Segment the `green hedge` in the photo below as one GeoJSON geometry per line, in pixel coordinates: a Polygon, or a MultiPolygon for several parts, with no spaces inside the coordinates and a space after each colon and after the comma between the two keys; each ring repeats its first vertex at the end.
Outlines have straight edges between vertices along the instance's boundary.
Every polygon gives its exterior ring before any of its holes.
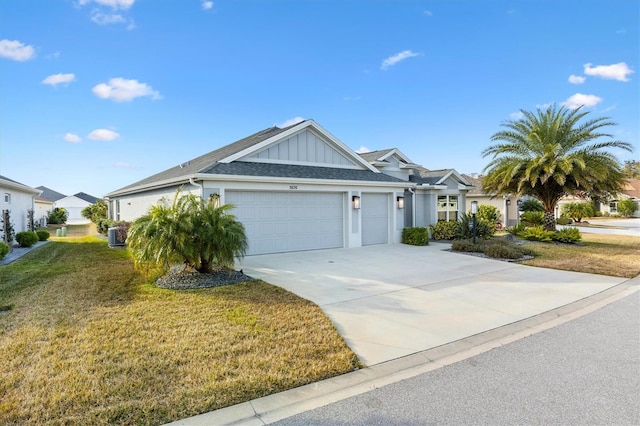
{"type": "Polygon", "coordinates": [[[39,239],[37,233],[32,231],[17,232],[15,239],[19,243],[21,247],[30,247],[37,243],[39,239]]]}
{"type": "Polygon", "coordinates": [[[402,233],[401,242],[405,244],[420,246],[428,245],[429,241],[429,233],[427,227],[414,227],[410,228],[403,228],[402,233]]]}
{"type": "Polygon", "coordinates": [[[44,230],[37,230],[36,233],[38,237],[39,241],[45,241],[49,239],[50,235],[50,234],[48,231],[44,230]]]}
{"type": "Polygon", "coordinates": [[[9,252],[10,249],[8,245],[2,241],[0,241],[0,260],[4,258],[9,252]]]}

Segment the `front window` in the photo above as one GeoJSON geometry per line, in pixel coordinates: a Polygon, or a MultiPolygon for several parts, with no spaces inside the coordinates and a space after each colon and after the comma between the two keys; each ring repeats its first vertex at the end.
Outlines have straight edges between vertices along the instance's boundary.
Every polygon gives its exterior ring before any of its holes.
{"type": "Polygon", "coordinates": [[[613,201],[609,203],[609,212],[612,213],[617,213],[618,211],[618,203],[617,201],[613,201]]]}
{"type": "Polygon", "coordinates": [[[458,196],[438,196],[438,203],[437,207],[438,213],[438,221],[458,221],[458,196]]]}
{"type": "Polygon", "coordinates": [[[11,202],[11,194],[9,193],[5,193],[4,196],[4,201],[6,204],[10,204],[11,202]]]}

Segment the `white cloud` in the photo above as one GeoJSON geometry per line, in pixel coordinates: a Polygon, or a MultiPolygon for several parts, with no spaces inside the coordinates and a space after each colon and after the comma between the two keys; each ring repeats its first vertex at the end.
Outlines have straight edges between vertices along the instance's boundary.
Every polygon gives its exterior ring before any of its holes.
{"type": "Polygon", "coordinates": [[[123,9],[125,10],[130,8],[134,4],[136,0],[79,0],[79,5],[84,5],[93,2],[103,6],[111,7],[113,9],[123,9]]]}
{"type": "Polygon", "coordinates": [[[26,61],[31,59],[35,57],[35,49],[30,45],[26,45],[21,42],[17,40],[12,40],[4,39],[0,41],[0,57],[4,57],[12,60],[19,61],[26,61]]]}
{"type": "Polygon", "coordinates": [[[92,90],[95,95],[103,99],[111,99],[117,102],[127,102],[139,97],[149,97],[154,100],[162,99],[161,95],[150,86],[145,83],[141,83],[134,79],[113,78],[107,83],[102,83],[95,86],[92,90]]]}
{"type": "Polygon", "coordinates": [[[538,104],[537,103],[536,108],[541,110],[545,110],[554,105],[554,103],[552,102],[543,104],[538,104]]]}
{"type": "Polygon", "coordinates": [[[63,74],[59,73],[57,74],[51,75],[45,78],[41,83],[53,86],[60,84],[67,84],[75,80],[75,74],[71,73],[63,74]]]}
{"type": "Polygon", "coordinates": [[[520,111],[516,112],[514,112],[509,115],[512,120],[519,120],[523,118],[524,118],[524,114],[520,111]]]}
{"type": "Polygon", "coordinates": [[[133,19],[129,18],[117,13],[104,13],[98,9],[94,9],[91,13],[91,21],[99,25],[105,26],[110,25],[126,25],[126,30],[131,30],[135,28],[135,23],[133,19]]]}
{"type": "Polygon", "coordinates": [[[584,83],[586,79],[584,76],[580,76],[574,75],[573,74],[569,76],[568,81],[572,84],[582,84],[584,83]]]}
{"type": "Polygon", "coordinates": [[[609,79],[626,82],[629,81],[628,75],[634,73],[628,66],[624,61],[619,63],[610,65],[600,65],[593,67],[591,63],[585,64],[584,67],[584,72],[586,75],[595,76],[605,79],[609,79]]]}
{"type": "Polygon", "coordinates": [[[573,109],[579,108],[580,106],[591,107],[596,105],[602,101],[603,99],[595,95],[576,93],[563,102],[562,105],[568,108],[573,109]]]}
{"type": "Polygon", "coordinates": [[[432,11],[428,10],[424,10],[423,13],[426,16],[431,16],[429,17],[433,16],[433,15],[432,11]]]}
{"type": "Polygon", "coordinates": [[[419,56],[421,55],[410,50],[405,50],[384,60],[380,68],[381,70],[385,70],[403,60],[413,57],[419,56]]]}
{"type": "Polygon", "coordinates": [[[371,151],[368,147],[364,146],[362,146],[355,151],[355,152],[360,154],[363,153],[371,152],[371,151]]]}
{"type": "Polygon", "coordinates": [[[287,120],[282,123],[277,125],[277,127],[282,128],[288,127],[301,122],[304,121],[304,118],[298,116],[287,120]]]}
{"type": "Polygon", "coordinates": [[[67,142],[74,143],[78,143],[82,141],[81,137],[76,134],[70,133],[66,133],[64,137],[64,140],[67,142]]]}
{"type": "Polygon", "coordinates": [[[114,140],[120,137],[118,133],[114,131],[106,129],[96,129],[91,132],[88,136],[89,139],[94,140],[105,141],[109,141],[114,140]]]}
{"type": "Polygon", "coordinates": [[[204,10],[208,10],[212,9],[214,4],[213,1],[202,1],[202,9],[204,10]]]}

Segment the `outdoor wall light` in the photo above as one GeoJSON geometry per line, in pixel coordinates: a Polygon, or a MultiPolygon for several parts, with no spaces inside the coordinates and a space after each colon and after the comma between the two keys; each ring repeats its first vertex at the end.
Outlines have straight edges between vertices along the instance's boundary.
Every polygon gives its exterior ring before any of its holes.
{"type": "Polygon", "coordinates": [[[511,200],[509,199],[506,200],[506,205],[509,206],[511,205],[511,200]]]}
{"type": "Polygon", "coordinates": [[[357,209],[356,210],[361,208],[360,199],[360,197],[355,195],[351,197],[353,198],[352,199],[353,209],[357,209]]]}
{"type": "Polygon", "coordinates": [[[403,209],[404,207],[404,197],[402,196],[397,196],[396,201],[397,199],[397,208],[399,209],[403,209]]]}

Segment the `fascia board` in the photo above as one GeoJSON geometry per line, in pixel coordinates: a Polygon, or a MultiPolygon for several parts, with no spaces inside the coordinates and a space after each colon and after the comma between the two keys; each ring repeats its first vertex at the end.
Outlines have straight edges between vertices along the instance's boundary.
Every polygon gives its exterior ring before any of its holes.
{"type": "MultiPolygon", "coordinates": [[[[170,186],[189,183],[190,179],[196,177],[196,174],[187,175],[179,177],[137,186],[135,187],[124,190],[117,190],[109,193],[105,195],[105,198],[116,197],[138,193],[144,191],[150,190],[161,189],[170,186]]],[[[202,176],[208,176],[203,174],[202,176]]]]}
{"type": "Polygon", "coordinates": [[[195,174],[194,179],[202,181],[220,181],[243,182],[274,183],[289,183],[294,182],[298,183],[319,184],[329,186],[373,186],[392,187],[405,188],[409,186],[409,182],[385,182],[367,181],[353,180],[321,179],[286,177],[271,177],[267,178],[263,176],[226,175],[218,174],[195,174]]]}
{"type": "Polygon", "coordinates": [[[352,150],[341,142],[330,133],[323,128],[314,121],[309,119],[295,126],[284,132],[278,134],[261,142],[220,160],[219,163],[229,163],[263,149],[272,144],[285,139],[309,127],[313,128],[317,132],[328,139],[355,162],[376,173],[381,172],[371,165],[363,159],[352,150]]]}
{"type": "Polygon", "coordinates": [[[1,181],[0,179],[0,187],[4,187],[9,188],[16,190],[17,190],[31,194],[39,195],[43,192],[41,191],[22,184],[17,183],[2,179],[1,181]]]}
{"type": "Polygon", "coordinates": [[[395,155],[401,159],[404,163],[413,164],[412,160],[403,153],[397,148],[393,148],[393,149],[377,160],[385,160],[390,157],[394,155],[395,155]]]}

